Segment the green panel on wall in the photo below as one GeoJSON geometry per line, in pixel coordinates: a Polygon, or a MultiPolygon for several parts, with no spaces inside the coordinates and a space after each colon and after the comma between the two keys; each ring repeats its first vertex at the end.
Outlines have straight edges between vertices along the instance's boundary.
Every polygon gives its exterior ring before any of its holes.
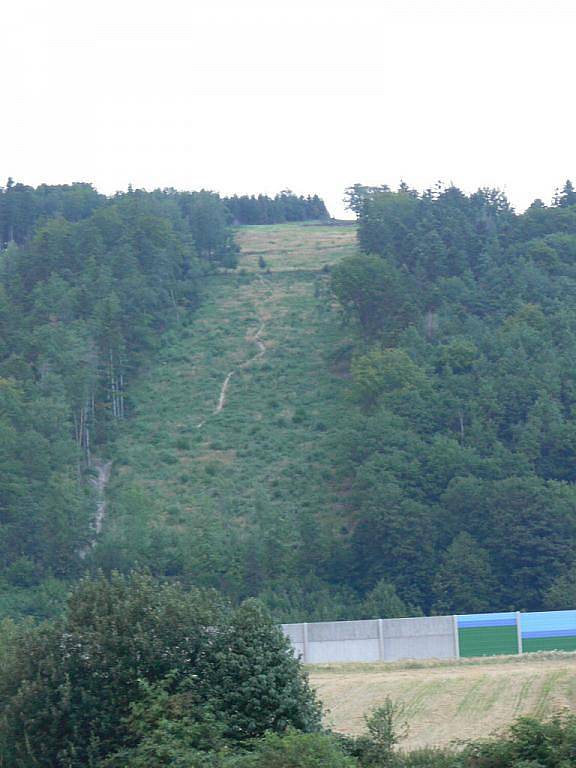
{"type": "Polygon", "coordinates": [[[523,651],[528,653],[531,652],[556,650],[569,651],[576,651],[576,637],[559,636],[561,637],[527,638],[523,638],[523,651]]]}
{"type": "Polygon", "coordinates": [[[495,627],[487,627],[459,628],[459,635],[460,657],[467,657],[506,654],[518,654],[518,647],[517,630],[515,626],[495,627]]]}

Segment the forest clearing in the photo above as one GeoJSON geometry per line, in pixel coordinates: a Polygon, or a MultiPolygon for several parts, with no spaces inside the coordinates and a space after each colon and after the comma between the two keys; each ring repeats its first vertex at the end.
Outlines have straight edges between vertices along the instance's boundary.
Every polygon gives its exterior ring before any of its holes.
{"type": "MultiPolygon", "coordinates": [[[[306,515],[324,507],[326,516],[337,506],[337,489],[332,488],[333,457],[328,447],[345,393],[346,381],[331,372],[330,355],[346,334],[319,296],[328,277],[322,268],[357,250],[355,226],[289,224],[237,228],[235,235],[241,249],[237,272],[216,274],[207,280],[202,303],[191,326],[168,332],[159,359],[130,391],[135,410],[129,427],[115,445],[114,473],[109,490],[109,513],[103,533],[103,550],[154,562],[162,553],[183,571],[204,574],[207,584],[234,589],[234,573],[247,566],[233,559],[251,560],[250,549],[267,550],[265,573],[254,572],[256,591],[266,587],[271,571],[280,576],[304,527],[312,525],[306,515]],[[260,257],[265,258],[266,268],[258,267],[260,257]]],[[[316,546],[310,537],[303,537],[311,552],[316,546]]]]}
{"type": "Polygon", "coordinates": [[[452,742],[483,738],[504,730],[518,717],[528,715],[542,718],[564,709],[573,710],[576,705],[576,655],[568,653],[544,653],[513,657],[504,657],[440,662],[402,662],[387,664],[353,664],[309,666],[310,679],[326,709],[325,724],[342,733],[356,735],[364,731],[364,715],[389,697],[404,706],[404,715],[409,724],[408,736],[401,746],[408,749],[436,746],[446,746],[452,742]]]}

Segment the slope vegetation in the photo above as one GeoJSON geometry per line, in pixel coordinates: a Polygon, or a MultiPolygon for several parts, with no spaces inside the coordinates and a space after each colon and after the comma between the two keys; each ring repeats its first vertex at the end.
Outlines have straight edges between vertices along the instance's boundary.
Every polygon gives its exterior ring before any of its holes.
{"type": "Polygon", "coordinates": [[[175,575],[191,584],[216,586],[234,598],[263,592],[275,580],[307,568],[310,558],[320,558],[322,533],[337,511],[330,445],[347,383],[331,371],[333,353],[343,341],[343,332],[325,299],[326,266],[355,250],[355,228],[324,225],[277,225],[241,228],[236,235],[241,251],[238,271],[212,277],[200,308],[189,325],[168,334],[160,358],[130,392],[133,415],[127,431],[116,443],[108,512],[103,538],[94,556],[105,568],[145,565],[162,574],[175,575]]]}

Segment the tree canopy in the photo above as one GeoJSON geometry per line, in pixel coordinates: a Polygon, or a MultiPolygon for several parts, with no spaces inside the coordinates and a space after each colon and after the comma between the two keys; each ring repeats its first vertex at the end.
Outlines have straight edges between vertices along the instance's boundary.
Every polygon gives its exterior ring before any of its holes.
{"type": "Polygon", "coordinates": [[[287,640],[259,605],[250,602],[233,610],[214,593],[198,591],[186,592],[176,585],[159,584],[143,573],[125,577],[115,574],[109,579],[84,580],[71,595],[62,618],[39,626],[25,626],[4,635],[5,663],[0,674],[0,750],[4,766],[87,766],[112,758],[122,764],[168,738],[167,729],[179,734],[188,750],[208,751],[225,743],[236,744],[263,736],[267,732],[282,734],[290,727],[308,733],[319,729],[319,707],[287,640]]]}

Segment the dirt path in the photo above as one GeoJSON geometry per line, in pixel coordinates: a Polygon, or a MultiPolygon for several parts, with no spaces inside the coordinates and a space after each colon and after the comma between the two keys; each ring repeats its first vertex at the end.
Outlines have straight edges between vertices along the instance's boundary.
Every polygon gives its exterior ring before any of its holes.
{"type": "Polygon", "coordinates": [[[101,533],[104,520],[106,515],[107,505],[105,495],[105,491],[110,478],[112,466],[112,461],[103,462],[98,460],[93,460],[93,468],[98,475],[90,480],[96,492],[97,500],[97,506],[95,515],[92,524],[92,529],[97,536],[101,533]]]}
{"type": "Polygon", "coordinates": [[[94,535],[91,541],[82,548],[79,554],[83,560],[96,545],[98,535],[101,533],[107,510],[107,505],[105,493],[108,482],[109,482],[112,468],[112,461],[102,461],[97,459],[93,459],[92,464],[92,469],[96,472],[96,476],[90,478],[90,483],[94,489],[96,498],[96,511],[90,525],[90,529],[94,535]]]}
{"type": "Polygon", "coordinates": [[[423,668],[411,668],[407,665],[391,665],[387,670],[383,665],[339,665],[329,668],[315,667],[311,673],[311,681],[328,711],[326,720],[338,732],[357,734],[364,730],[364,715],[384,701],[387,696],[403,704],[410,727],[408,738],[403,745],[407,748],[446,745],[452,741],[482,738],[504,728],[521,715],[545,716],[563,708],[576,710],[576,654],[548,654],[544,657],[534,656],[515,657],[511,661],[479,660],[469,664],[453,663],[431,664],[423,668]]]}
{"type": "MultiPolygon", "coordinates": [[[[261,340],[261,335],[264,331],[266,323],[260,316],[260,325],[257,330],[249,339],[252,342],[258,347],[258,352],[253,356],[235,368],[228,372],[221,386],[217,403],[211,415],[216,415],[220,413],[225,406],[228,391],[232,377],[239,371],[248,367],[257,360],[262,358],[266,353],[267,349],[265,343],[261,340]]],[[[196,425],[198,429],[202,428],[206,423],[208,419],[205,419],[196,425]]],[[[263,286],[266,286],[266,282],[260,275],[256,275],[263,286]]]]}

